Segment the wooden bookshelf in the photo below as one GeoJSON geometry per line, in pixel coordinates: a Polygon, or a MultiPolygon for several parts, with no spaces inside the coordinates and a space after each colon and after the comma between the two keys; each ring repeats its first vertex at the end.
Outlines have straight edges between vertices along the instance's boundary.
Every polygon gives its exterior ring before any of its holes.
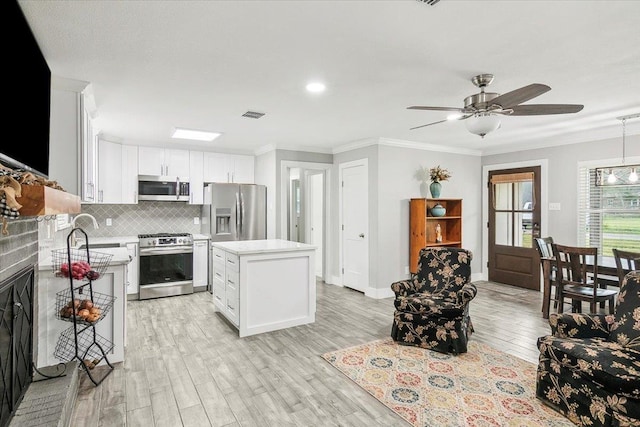
{"type": "Polygon", "coordinates": [[[462,199],[431,199],[419,198],[410,200],[410,269],[411,273],[416,273],[420,250],[426,247],[462,247],[462,199]],[[443,206],[446,210],[445,216],[439,217],[432,216],[430,209],[437,204],[443,206]],[[442,242],[436,242],[436,226],[440,224],[443,240],[442,242]]]}

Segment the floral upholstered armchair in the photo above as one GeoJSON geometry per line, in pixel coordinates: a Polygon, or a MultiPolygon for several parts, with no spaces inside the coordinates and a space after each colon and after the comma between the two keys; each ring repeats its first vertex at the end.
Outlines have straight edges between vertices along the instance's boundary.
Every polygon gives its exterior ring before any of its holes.
{"type": "Polygon", "coordinates": [[[467,352],[468,335],[474,330],[469,315],[468,303],[476,296],[477,288],[470,281],[472,253],[468,250],[456,248],[434,247],[421,250],[415,278],[393,283],[391,287],[395,294],[395,312],[391,335],[393,339],[401,344],[418,346],[440,352],[457,354],[467,352]]]}
{"type": "Polygon", "coordinates": [[[552,314],[549,319],[552,335],[538,338],[540,352],[536,388],[537,397],[564,415],[579,426],[614,426],[619,427],[640,426],[640,270],[626,275],[621,286],[614,314],[552,314]]]}

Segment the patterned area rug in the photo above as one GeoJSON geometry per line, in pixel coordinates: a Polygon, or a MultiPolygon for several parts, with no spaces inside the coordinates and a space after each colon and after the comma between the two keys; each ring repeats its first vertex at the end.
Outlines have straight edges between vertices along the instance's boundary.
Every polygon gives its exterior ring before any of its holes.
{"type": "Polygon", "coordinates": [[[535,396],[536,365],[530,363],[477,342],[470,342],[468,353],[456,356],[396,344],[390,338],[324,354],[322,357],[356,383],[411,424],[418,427],[475,426],[518,427],[533,426],[556,427],[573,425],[570,421],[538,401],[535,396]]]}

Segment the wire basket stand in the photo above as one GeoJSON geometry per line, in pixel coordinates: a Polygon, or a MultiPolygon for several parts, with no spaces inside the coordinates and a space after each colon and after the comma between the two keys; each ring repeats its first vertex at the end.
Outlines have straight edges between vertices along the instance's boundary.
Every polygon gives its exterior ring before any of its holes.
{"type": "Polygon", "coordinates": [[[69,277],[69,289],[61,291],[56,294],[56,317],[61,320],[71,322],[72,326],[61,333],[54,352],[54,356],[65,363],[77,359],[91,381],[97,386],[113,371],[114,367],[106,356],[113,348],[113,343],[106,338],[96,333],[95,325],[104,318],[111,309],[116,297],[93,291],[93,281],[101,277],[109,265],[112,255],[91,251],[86,232],[80,228],[74,228],[67,237],[67,248],[52,251],[53,268],[57,277],[69,277]],[[76,249],[71,247],[72,237],[76,231],[84,235],[86,245],[86,249],[76,249]],[[98,377],[93,369],[102,362],[106,363],[107,369],[99,369],[104,373],[98,377]]]}

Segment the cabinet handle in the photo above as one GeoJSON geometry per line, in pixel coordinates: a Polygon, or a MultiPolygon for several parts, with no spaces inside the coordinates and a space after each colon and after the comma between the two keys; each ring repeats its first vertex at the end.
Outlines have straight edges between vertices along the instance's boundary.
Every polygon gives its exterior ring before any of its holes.
{"type": "Polygon", "coordinates": [[[133,194],[134,196],[134,203],[136,203],[137,205],[138,201],[138,192],[136,191],[135,190],[133,194]]]}
{"type": "Polygon", "coordinates": [[[228,282],[231,284],[235,285],[235,282],[229,279],[228,278],[228,282]]]}
{"type": "Polygon", "coordinates": [[[230,310],[234,310],[234,307],[229,304],[227,304],[227,308],[230,310]]]}
{"type": "Polygon", "coordinates": [[[98,200],[101,204],[103,201],[103,190],[99,190],[98,193],[98,200]]]}

